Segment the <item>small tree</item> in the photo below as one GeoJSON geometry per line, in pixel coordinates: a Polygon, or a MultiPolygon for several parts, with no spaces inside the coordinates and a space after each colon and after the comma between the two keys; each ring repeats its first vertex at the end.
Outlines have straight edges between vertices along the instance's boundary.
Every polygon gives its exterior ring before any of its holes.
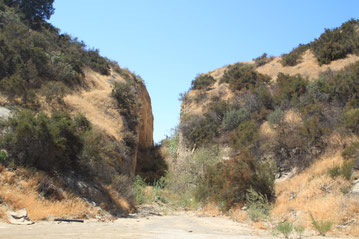
{"type": "Polygon", "coordinates": [[[6,0],[6,3],[10,6],[18,6],[24,14],[26,19],[27,19],[31,22],[38,22],[42,20],[48,20],[54,12],[53,4],[54,0],[6,0]]]}

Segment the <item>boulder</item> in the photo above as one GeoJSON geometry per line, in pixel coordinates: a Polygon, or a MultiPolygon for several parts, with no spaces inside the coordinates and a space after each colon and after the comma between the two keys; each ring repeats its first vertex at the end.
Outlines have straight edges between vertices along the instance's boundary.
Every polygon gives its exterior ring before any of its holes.
{"type": "Polygon", "coordinates": [[[27,211],[26,208],[21,209],[16,211],[10,211],[6,214],[8,214],[8,219],[9,223],[19,225],[29,225],[34,223],[30,221],[27,215],[27,211]]]}
{"type": "Polygon", "coordinates": [[[355,180],[353,183],[353,185],[351,191],[352,194],[355,195],[359,196],[359,180],[355,180]]]}
{"type": "Polygon", "coordinates": [[[5,119],[5,120],[9,118],[11,115],[11,111],[8,109],[4,107],[0,107],[0,117],[1,119],[5,119]]]}

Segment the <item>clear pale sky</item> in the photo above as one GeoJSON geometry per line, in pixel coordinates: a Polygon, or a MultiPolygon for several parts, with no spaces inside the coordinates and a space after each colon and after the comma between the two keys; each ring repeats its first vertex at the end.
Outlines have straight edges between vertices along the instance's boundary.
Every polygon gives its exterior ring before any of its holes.
{"type": "Polygon", "coordinates": [[[52,24],[61,29],[63,33],[67,33],[83,41],[91,48],[98,48],[102,55],[118,62],[121,67],[127,67],[144,79],[152,100],[152,105],[154,117],[154,141],[158,142],[171,133],[170,129],[178,125],[180,112],[179,94],[185,92],[190,88],[191,82],[197,74],[207,72],[226,65],[241,61],[247,61],[259,56],[265,52],[271,55],[277,56],[288,52],[300,43],[307,43],[320,36],[324,29],[340,26],[344,22],[352,18],[359,19],[359,0],[353,0],[246,0],[101,0],[54,0],[55,13],[50,20],[52,24]]]}

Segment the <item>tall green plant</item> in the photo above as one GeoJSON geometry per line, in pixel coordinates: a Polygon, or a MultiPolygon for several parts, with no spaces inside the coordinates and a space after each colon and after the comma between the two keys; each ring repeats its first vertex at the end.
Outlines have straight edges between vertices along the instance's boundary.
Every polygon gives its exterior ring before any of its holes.
{"type": "Polygon", "coordinates": [[[325,236],[329,231],[331,228],[333,224],[333,222],[331,221],[319,221],[315,220],[315,219],[311,213],[309,213],[312,221],[312,224],[316,230],[321,234],[319,235],[325,236]]]}

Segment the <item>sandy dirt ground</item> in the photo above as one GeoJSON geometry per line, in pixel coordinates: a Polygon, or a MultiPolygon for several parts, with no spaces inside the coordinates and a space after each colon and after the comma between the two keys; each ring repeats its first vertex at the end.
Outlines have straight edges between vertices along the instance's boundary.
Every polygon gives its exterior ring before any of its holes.
{"type": "MultiPolygon", "coordinates": [[[[263,238],[275,238],[267,231],[261,231],[251,228],[247,225],[238,223],[224,217],[202,217],[186,215],[181,215],[177,216],[153,216],[142,218],[123,218],[110,222],[98,222],[94,220],[88,220],[83,223],[51,222],[39,222],[32,225],[22,225],[0,224],[0,239],[61,239],[65,238],[76,239],[84,238],[89,239],[100,239],[129,238],[172,239],[187,238],[191,239],[240,238],[256,239],[263,238]]],[[[307,238],[321,238],[319,237],[306,237],[307,238]]]]}

